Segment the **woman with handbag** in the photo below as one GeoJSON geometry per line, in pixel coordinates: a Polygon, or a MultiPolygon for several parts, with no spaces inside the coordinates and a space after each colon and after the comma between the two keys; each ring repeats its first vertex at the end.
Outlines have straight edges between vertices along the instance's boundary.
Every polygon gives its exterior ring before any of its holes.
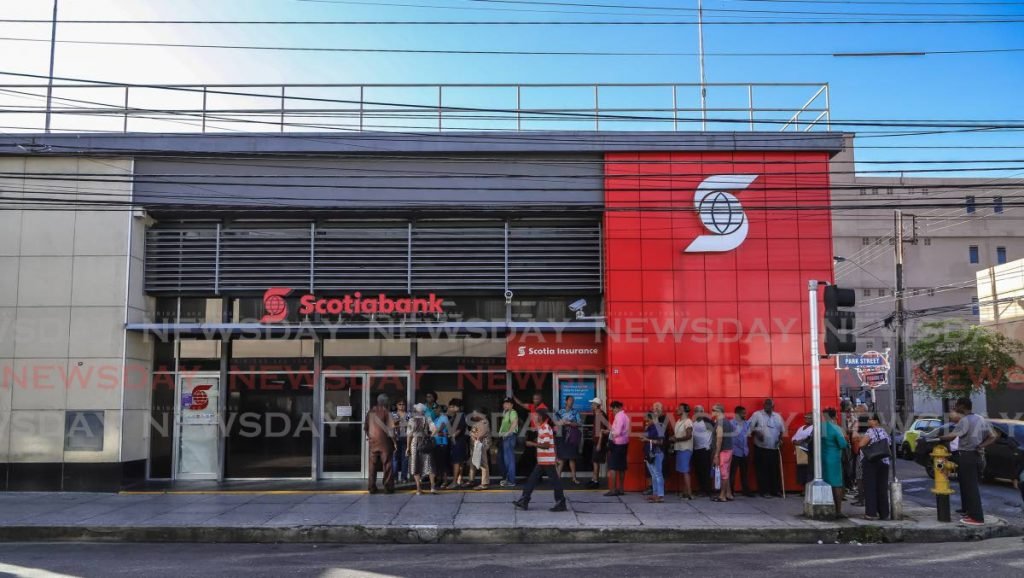
{"type": "Polygon", "coordinates": [[[872,414],[868,420],[868,430],[858,438],[863,474],[863,480],[865,504],[865,514],[864,518],[868,520],[889,519],[890,513],[888,482],[889,468],[891,464],[890,457],[890,438],[886,431],[881,427],[878,414],[872,414]]]}

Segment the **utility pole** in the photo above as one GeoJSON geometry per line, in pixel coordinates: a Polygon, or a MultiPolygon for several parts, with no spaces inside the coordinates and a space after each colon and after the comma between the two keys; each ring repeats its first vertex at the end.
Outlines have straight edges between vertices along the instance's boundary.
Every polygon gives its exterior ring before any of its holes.
{"type": "Polygon", "coordinates": [[[45,127],[44,132],[49,133],[51,129],[51,121],[52,97],[54,70],[55,50],[55,40],[57,23],[58,5],[58,0],[54,0],[51,31],[50,52],[48,81],[46,99],[45,127]]]}
{"type": "Polygon", "coordinates": [[[706,114],[706,81],[704,65],[703,31],[702,16],[702,0],[698,0],[697,4],[698,26],[698,44],[701,103],[702,131],[707,131],[706,114]]]}
{"type": "Polygon", "coordinates": [[[902,211],[897,209],[894,216],[895,222],[895,318],[896,325],[894,393],[896,401],[895,408],[905,424],[913,409],[913,398],[907,387],[905,371],[906,325],[904,306],[904,272],[903,268],[904,258],[903,246],[904,242],[903,216],[902,211]]]}

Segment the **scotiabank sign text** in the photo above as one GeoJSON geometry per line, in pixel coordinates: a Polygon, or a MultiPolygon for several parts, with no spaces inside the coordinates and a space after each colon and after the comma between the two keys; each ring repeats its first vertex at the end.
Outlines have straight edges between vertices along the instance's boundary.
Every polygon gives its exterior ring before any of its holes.
{"type": "MultiPolygon", "coordinates": [[[[443,300],[432,293],[424,298],[405,297],[401,298],[392,298],[383,293],[371,296],[356,292],[337,297],[320,297],[314,294],[306,294],[299,297],[299,315],[310,315],[314,314],[329,315],[388,314],[436,314],[443,313],[443,300]]],[[[292,289],[275,287],[267,290],[264,296],[265,315],[261,319],[261,323],[270,323],[282,321],[287,318],[288,308],[284,298],[292,293],[292,289]]]]}

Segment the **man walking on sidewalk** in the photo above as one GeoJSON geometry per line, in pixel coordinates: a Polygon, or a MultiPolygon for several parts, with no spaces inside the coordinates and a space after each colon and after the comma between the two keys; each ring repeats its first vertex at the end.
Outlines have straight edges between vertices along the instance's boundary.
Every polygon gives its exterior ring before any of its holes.
{"type": "Polygon", "coordinates": [[[395,423],[392,417],[389,407],[389,398],[384,394],[377,396],[377,404],[367,414],[364,424],[364,431],[368,444],[368,491],[372,494],[377,493],[376,480],[378,469],[382,470],[384,490],[388,493],[394,493],[394,480],[393,457],[397,442],[394,436],[395,423]]]}
{"type": "Polygon", "coordinates": [[[956,410],[962,417],[950,434],[940,437],[941,441],[951,441],[959,438],[959,461],[958,474],[962,503],[966,514],[961,520],[962,524],[973,526],[984,525],[984,515],[980,491],[980,481],[984,464],[984,448],[996,440],[986,419],[973,413],[973,406],[970,398],[959,398],[955,404],[956,410]]]}
{"type": "Polygon", "coordinates": [[[555,505],[549,511],[556,512],[565,512],[567,508],[561,480],[556,469],[555,440],[553,424],[546,409],[536,409],[537,436],[536,441],[525,442],[537,449],[537,463],[530,475],[523,490],[522,496],[513,503],[517,509],[527,510],[533,492],[543,476],[550,479],[554,489],[555,505]]]}
{"type": "Polygon", "coordinates": [[[763,497],[782,497],[779,449],[784,429],[784,425],[780,416],[774,412],[774,402],[770,399],[765,399],[762,410],[756,411],[750,419],[750,430],[754,438],[754,462],[759,494],[763,497]]]}
{"type": "Polygon", "coordinates": [[[501,440],[501,462],[504,468],[504,478],[499,485],[503,487],[514,487],[516,483],[516,458],[515,451],[519,427],[519,419],[517,411],[513,408],[514,402],[512,398],[505,398],[503,404],[503,412],[499,428],[498,436],[501,440]]]}

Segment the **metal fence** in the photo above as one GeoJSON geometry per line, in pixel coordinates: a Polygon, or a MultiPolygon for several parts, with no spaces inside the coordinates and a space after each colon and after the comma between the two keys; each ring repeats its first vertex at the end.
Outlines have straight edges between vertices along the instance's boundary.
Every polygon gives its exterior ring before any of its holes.
{"type": "Polygon", "coordinates": [[[43,132],[49,114],[53,132],[171,132],[198,133],[218,132],[507,131],[563,130],[604,131],[806,131],[831,129],[829,85],[818,83],[757,83],[561,84],[266,84],[150,85],[89,82],[54,84],[50,107],[46,106],[46,84],[0,84],[0,113],[4,115],[3,130],[10,132],[43,132]],[[708,106],[701,106],[701,91],[706,89],[708,106]]]}

